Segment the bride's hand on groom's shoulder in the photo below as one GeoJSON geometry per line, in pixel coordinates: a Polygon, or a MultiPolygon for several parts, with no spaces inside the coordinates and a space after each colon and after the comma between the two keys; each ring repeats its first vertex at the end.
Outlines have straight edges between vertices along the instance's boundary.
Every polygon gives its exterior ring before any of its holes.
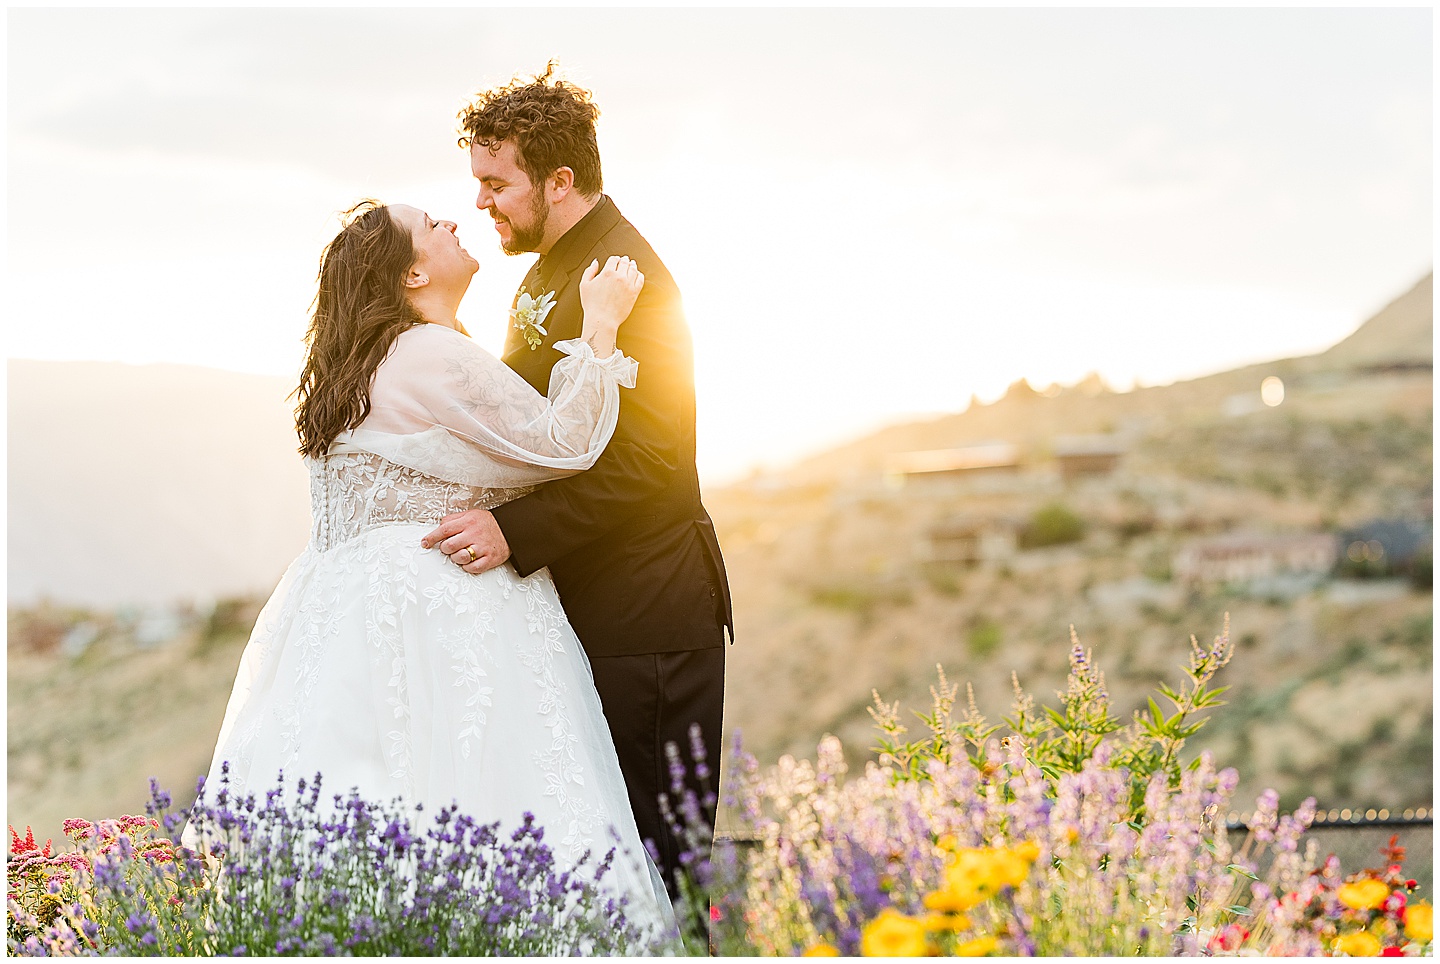
{"type": "Polygon", "coordinates": [[[597,259],[586,268],[579,286],[580,295],[586,327],[604,331],[617,329],[631,312],[644,284],[644,276],[634,261],[624,256],[610,256],[602,267],[597,259]]]}

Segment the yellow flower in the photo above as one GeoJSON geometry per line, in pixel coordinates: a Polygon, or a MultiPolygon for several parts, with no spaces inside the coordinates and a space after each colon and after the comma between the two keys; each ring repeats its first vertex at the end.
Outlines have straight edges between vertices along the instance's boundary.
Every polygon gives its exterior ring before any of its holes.
{"type": "Polygon", "coordinates": [[[940,913],[932,913],[925,918],[924,926],[927,931],[956,931],[968,928],[971,924],[969,918],[962,914],[954,913],[950,914],[940,913]]]}
{"type": "Polygon", "coordinates": [[[1406,907],[1404,919],[1405,923],[1404,932],[1406,937],[1423,942],[1429,942],[1433,940],[1433,906],[1423,902],[1406,907]]]}
{"type": "Polygon", "coordinates": [[[985,936],[961,943],[954,948],[954,955],[962,957],[975,956],[985,956],[991,954],[997,949],[998,941],[994,936],[985,936]]]}
{"type": "Polygon", "coordinates": [[[1334,943],[1332,950],[1352,957],[1371,956],[1378,956],[1382,949],[1381,941],[1368,931],[1360,931],[1339,936],[1334,943]]]}
{"type": "Polygon", "coordinates": [[[1021,859],[1031,863],[1038,859],[1040,852],[1039,842],[1031,840],[1012,848],[1012,852],[1021,859]]]}
{"type": "Polygon", "coordinates": [[[861,952],[863,956],[874,957],[925,956],[928,950],[923,923],[887,908],[874,920],[863,929],[861,937],[861,952]]]}
{"type": "Polygon", "coordinates": [[[1346,883],[1340,886],[1337,892],[1337,897],[1345,906],[1359,910],[1371,910],[1379,908],[1390,895],[1391,891],[1387,884],[1372,878],[1366,878],[1361,880],[1346,883]]]}
{"type": "Polygon", "coordinates": [[[922,901],[925,908],[933,912],[954,914],[969,910],[983,901],[984,897],[972,888],[961,885],[959,889],[950,885],[947,880],[947,886],[923,896],[922,901]]]}
{"type": "Polygon", "coordinates": [[[832,945],[823,942],[806,949],[801,956],[806,957],[836,957],[841,956],[840,951],[832,945]]]}
{"type": "Polygon", "coordinates": [[[966,850],[957,852],[956,868],[974,878],[974,886],[991,896],[1004,886],[1018,887],[1029,874],[1030,862],[1012,850],[992,848],[966,850]]]}
{"type": "Polygon", "coordinates": [[[1033,858],[1027,859],[1020,855],[1018,849],[994,851],[991,859],[991,876],[997,888],[1001,886],[1019,887],[1028,877],[1033,858]]]}

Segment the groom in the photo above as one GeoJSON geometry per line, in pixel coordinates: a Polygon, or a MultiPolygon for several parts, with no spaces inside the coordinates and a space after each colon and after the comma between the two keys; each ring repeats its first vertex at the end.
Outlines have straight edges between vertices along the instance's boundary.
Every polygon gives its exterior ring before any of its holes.
{"type": "Polygon", "coordinates": [[[548,566],[570,622],[586,650],[617,751],[641,837],[655,842],[671,892],[682,846],[663,824],[656,797],[671,787],[663,746],[674,741],[688,761],[691,724],[700,725],[709,767],[718,774],[724,682],[724,630],[733,631],[728,584],[714,525],[701,503],[695,459],[695,402],[691,342],[675,282],[651,247],[603,192],[595,129],[598,110],[587,91],[555,77],[552,62],[543,75],[483,93],[461,113],[461,147],[469,147],[472,173],[480,185],[476,206],[490,214],[506,254],[539,253],[521,288],[535,299],[553,291],[555,305],[538,330],[510,329],[502,359],[542,394],[547,392],[551,368],[562,356],[552,344],[580,335],[582,314],[577,285],[587,264],[614,255],[629,255],[645,275],[644,289],[616,341],[619,349],[639,362],[636,388],[621,393],[619,420],[613,438],[593,468],[497,508],[450,515],[423,541],[426,549],[436,545],[467,572],[479,573],[509,561],[522,577],[548,566]]]}

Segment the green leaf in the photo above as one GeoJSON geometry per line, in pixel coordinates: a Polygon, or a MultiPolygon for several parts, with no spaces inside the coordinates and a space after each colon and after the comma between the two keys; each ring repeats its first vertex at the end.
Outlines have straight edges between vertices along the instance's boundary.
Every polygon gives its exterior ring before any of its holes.
{"type": "Polygon", "coordinates": [[[1253,880],[1259,880],[1260,878],[1242,866],[1237,864],[1229,864],[1226,869],[1230,871],[1241,875],[1253,880]]]}
{"type": "Polygon", "coordinates": [[[1150,711],[1155,725],[1162,725],[1164,720],[1164,715],[1161,709],[1153,697],[1147,697],[1150,711]]]}

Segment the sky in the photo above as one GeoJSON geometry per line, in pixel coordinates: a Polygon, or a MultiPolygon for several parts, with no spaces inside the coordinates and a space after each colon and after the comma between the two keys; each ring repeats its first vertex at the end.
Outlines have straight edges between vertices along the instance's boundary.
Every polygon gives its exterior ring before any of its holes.
{"type": "Polygon", "coordinates": [[[555,60],[596,97],[606,191],[656,249],[681,287],[695,344],[701,478],[722,483],[902,420],[961,410],[1023,377],[1039,388],[1097,373],[1120,390],[1326,349],[1432,269],[1432,15],[1431,9],[505,9],[8,9],[7,356],[176,363],[295,376],[320,251],[338,228],[338,213],[363,196],[414,204],[458,223],[461,240],[482,264],[460,316],[480,344],[498,350],[511,297],[532,258],[503,256],[456,142],[456,114],[474,92],[555,60]]]}

